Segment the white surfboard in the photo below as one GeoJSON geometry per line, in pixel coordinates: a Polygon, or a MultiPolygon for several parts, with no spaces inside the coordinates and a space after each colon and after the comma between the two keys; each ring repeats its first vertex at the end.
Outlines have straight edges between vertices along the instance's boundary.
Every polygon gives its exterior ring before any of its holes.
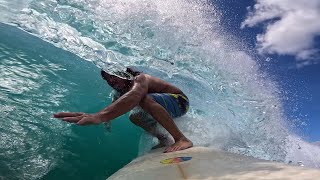
{"type": "Polygon", "coordinates": [[[139,157],[107,179],[110,180],[167,180],[184,179],[203,179],[207,180],[211,179],[218,180],[234,179],[239,180],[253,180],[268,179],[273,180],[277,179],[282,180],[286,179],[299,180],[305,179],[312,180],[316,180],[320,179],[320,170],[294,166],[285,165],[285,164],[267,161],[249,157],[202,147],[194,147],[189,149],[172,153],[162,153],[164,149],[160,149],[153,151],[146,155],[139,157]]]}

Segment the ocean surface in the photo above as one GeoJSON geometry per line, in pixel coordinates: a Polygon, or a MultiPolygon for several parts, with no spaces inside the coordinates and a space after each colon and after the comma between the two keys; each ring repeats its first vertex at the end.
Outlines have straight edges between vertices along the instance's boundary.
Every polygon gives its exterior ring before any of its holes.
{"type": "Polygon", "coordinates": [[[221,24],[221,13],[213,2],[205,1],[175,0],[164,0],[160,2],[156,0],[49,0],[22,1],[16,0],[0,0],[0,114],[0,179],[105,179],[136,157],[147,152],[156,141],[130,122],[126,114],[113,121],[110,130],[103,125],[82,127],[66,123],[53,118],[51,114],[62,111],[73,111],[91,113],[100,111],[111,103],[111,89],[100,77],[100,68],[108,71],[122,70],[127,66],[133,66],[142,71],[157,76],[178,86],[189,96],[191,105],[190,112],[185,116],[176,120],[183,133],[198,146],[205,146],[263,159],[297,165],[320,168],[320,150],[318,146],[308,143],[293,132],[293,125],[285,114],[283,100],[289,98],[268,73],[262,70],[256,55],[239,39],[224,29],[221,24]]]}

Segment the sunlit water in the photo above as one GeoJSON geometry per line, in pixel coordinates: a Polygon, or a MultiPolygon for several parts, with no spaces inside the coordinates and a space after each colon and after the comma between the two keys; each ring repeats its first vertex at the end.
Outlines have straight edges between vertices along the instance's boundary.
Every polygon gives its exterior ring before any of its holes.
{"type": "Polygon", "coordinates": [[[304,141],[290,132],[291,122],[284,116],[282,98],[286,98],[277,84],[269,79],[269,75],[261,70],[253,55],[249,54],[247,48],[220,26],[221,14],[214,5],[205,1],[173,0],[157,1],[133,0],[68,0],[6,1],[0,0],[1,22],[13,25],[0,24],[0,111],[2,115],[0,123],[0,179],[68,179],[104,179],[138,155],[146,152],[152,144],[152,139],[143,134],[141,130],[130,123],[127,116],[123,116],[114,121],[110,132],[103,126],[80,127],[61,122],[52,118],[53,112],[66,111],[81,111],[91,113],[97,112],[110,104],[110,89],[99,76],[100,67],[108,70],[121,69],[129,65],[148,73],[158,76],[175,84],[188,94],[191,104],[190,112],[184,117],[177,120],[178,127],[197,145],[206,146],[264,159],[289,163],[296,165],[300,160],[307,166],[320,167],[320,152],[319,148],[304,141]]]}

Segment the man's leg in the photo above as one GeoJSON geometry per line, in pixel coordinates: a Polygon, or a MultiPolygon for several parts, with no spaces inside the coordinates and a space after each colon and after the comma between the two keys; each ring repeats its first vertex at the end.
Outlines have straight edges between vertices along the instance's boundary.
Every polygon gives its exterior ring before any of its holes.
{"type": "MultiPolygon", "coordinates": [[[[129,117],[130,121],[134,124],[142,128],[153,136],[157,138],[159,140],[159,144],[153,147],[152,149],[154,149],[164,147],[173,143],[171,139],[165,134],[160,131],[157,127],[157,122],[153,119],[146,119],[149,117],[145,117],[149,115],[144,114],[147,112],[141,112],[141,111],[139,112],[131,113],[129,117]]],[[[152,118],[151,116],[150,118],[152,118]]]]}
{"type": "Polygon", "coordinates": [[[153,99],[153,97],[149,95],[147,95],[139,104],[142,108],[144,110],[147,112],[158,122],[171,134],[175,141],[175,143],[166,149],[165,152],[170,152],[177,151],[189,148],[193,146],[193,143],[183,135],[174,122],[172,118],[166,110],[166,109],[153,99]]]}

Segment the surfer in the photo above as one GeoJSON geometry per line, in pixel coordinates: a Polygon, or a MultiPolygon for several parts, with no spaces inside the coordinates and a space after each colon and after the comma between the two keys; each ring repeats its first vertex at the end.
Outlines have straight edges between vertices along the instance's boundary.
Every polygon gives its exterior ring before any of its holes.
{"type": "Polygon", "coordinates": [[[166,148],[164,152],[173,152],[189,148],[193,146],[193,143],[183,135],[172,119],[186,114],[189,108],[189,101],[186,95],[178,88],[171,84],[156,77],[134,70],[131,68],[127,68],[126,72],[115,72],[111,75],[105,71],[101,70],[101,77],[114,89],[118,92],[118,96],[112,104],[96,114],[90,114],[79,112],[61,112],[53,115],[55,117],[71,123],[75,123],[81,125],[99,124],[103,122],[108,122],[130,111],[129,119],[136,125],[139,126],[154,136],[158,138],[159,144],[153,148],[163,147],[167,145],[169,138],[158,130],[156,126],[158,121],[172,136],[175,142],[175,143],[166,148]]]}

